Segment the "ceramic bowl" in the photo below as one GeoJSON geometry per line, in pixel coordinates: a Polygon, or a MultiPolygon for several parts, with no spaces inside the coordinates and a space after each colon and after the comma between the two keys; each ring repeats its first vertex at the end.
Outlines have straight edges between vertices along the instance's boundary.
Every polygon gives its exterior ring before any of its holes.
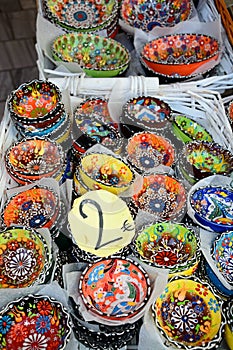
{"type": "Polygon", "coordinates": [[[147,302],[150,292],[150,280],[145,270],[137,263],[127,258],[112,258],[103,260],[88,266],[81,276],[79,284],[79,291],[83,301],[87,308],[95,314],[99,315],[108,320],[125,320],[134,316],[142,311],[147,302]]]}
{"type": "Polygon", "coordinates": [[[224,311],[225,311],[227,322],[227,323],[225,327],[225,337],[227,344],[228,345],[230,350],[233,350],[233,304],[232,300],[229,300],[224,311]]]}
{"type": "Polygon", "coordinates": [[[127,160],[135,167],[138,172],[142,172],[144,173],[149,172],[155,168],[160,165],[168,166],[172,166],[174,162],[175,158],[175,151],[173,147],[169,141],[163,137],[150,132],[144,132],[140,133],[137,133],[129,139],[127,144],[126,149],[127,160]]]}
{"type": "Polygon", "coordinates": [[[184,145],[183,149],[180,154],[178,161],[179,170],[188,182],[192,184],[204,178],[215,174],[222,175],[230,175],[233,169],[233,154],[229,151],[225,149],[220,145],[216,143],[212,142],[200,141],[194,141],[184,145]]]}
{"type": "Polygon", "coordinates": [[[60,115],[64,113],[64,106],[61,100],[62,96],[60,91],[58,87],[52,83],[48,81],[39,80],[35,79],[27,83],[20,85],[16,90],[12,91],[8,98],[8,108],[13,119],[17,123],[21,126],[28,125],[40,128],[41,127],[45,127],[52,124],[54,122],[59,119],[60,115]]]}
{"type": "Polygon", "coordinates": [[[222,331],[225,324],[225,318],[222,314],[222,302],[215,294],[212,288],[207,284],[196,278],[186,278],[176,277],[168,282],[165,290],[157,299],[153,306],[154,316],[155,323],[159,331],[168,341],[174,348],[189,349],[216,349],[222,339],[222,331]]]}
{"type": "Polygon", "coordinates": [[[203,141],[212,142],[213,140],[212,136],[210,134],[204,127],[194,120],[184,115],[180,114],[173,114],[172,129],[173,132],[175,136],[183,142],[186,143],[194,141],[203,141]]]}
{"type": "Polygon", "coordinates": [[[44,238],[37,232],[31,229],[27,229],[19,226],[15,228],[14,226],[0,232],[1,257],[0,276],[0,288],[24,288],[32,285],[35,283],[43,283],[50,265],[50,258],[48,246],[44,238]]]}
{"type": "Polygon", "coordinates": [[[160,220],[164,220],[169,221],[182,215],[184,211],[186,204],[186,191],[182,183],[176,179],[174,177],[162,174],[158,174],[154,175],[143,176],[143,185],[140,191],[132,196],[132,202],[136,210],[142,210],[154,215],[154,217],[160,220]]]}
{"type": "Polygon", "coordinates": [[[187,33],[183,34],[177,34],[159,37],[145,44],[141,52],[141,56],[140,57],[143,64],[150,70],[157,74],[173,78],[183,78],[205,73],[216,65],[220,52],[220,47],[217,40],[209,36],[202,34],[192,34],[187,33]],[[208,63],[208,68],[206,67],[205,63],[208,63]]]}
{"type": "Polygon", "coordinates": [[[39,186],[35,186],[31,188],[16,194],[12,196],[5,205],[3,212],[3,220],[4,224],[8,227],[12,225],[20,225],[36,229],[41,228],[51,228],[55,224],[59,214],[60,207],[58,195],[51,189],[46,187],[39,186]]]}
{"type": "Polygon", "coordinates": [[[113,155],[101,153],[92,153],[88,154],[84,154],[80,161],[79,170],[79,174],[82,181],[88,188],[92,190],[103,189],[111,192],[115,194],[119,194],[127,190],[134,181],[135,179],[135,174],[126,163],[120,157],[113,155]]]}
{"type": "Polygon", "coordinates": [[[71,320],[67,311],[61,303],[53,298],[47,296],[35,295],[30,294],[12,301],[4,307],[0,314],[1,330],[0,328],[1,338],[1,345],[4,344],[6,349],[16,350],[27,349],[49,349],[60,350],[65,349],[70,337],[71,331],[71,320]]]}
{"type": "Polygon", "coordinates": [[[213,269],[211,265],[206,261],[205,260],[203,268],[206,276],[206,277],[211,285],[216,289],[216,291],[221,298],[225,300],[229,300],[228,299],[233,297],[233,290],[228,286],[221,280],[220,279],[218,275],[213,269]]]}
{"type": "Polygon", "coordinates": [[[185,274],[191,267],[196,266],[200,258],[200,242],[198,236],[189,228],[182,224],[167,222],[162,222],[160,223],[152,224],[145,227],[139,231],[132,245],[134,251],[141,261],[145,262],[145,263],[158,268],[169,269],[169,275],[179,272],[181,275],[183,271],[185,274]]]}
{"type": "Polygon", "coordinates": [[[232,125],[233,121],[233,101],[230,101],[229,106],[228,104],[227,115],[229,120],[232,125]]]}
{"type": "Polygon", "coordinates": [[[124,72],[128,67],[130,59],[130,54],[126,48],[114,39],[106,38],[92,34],[78,33],[72,33],[59,36],[52,42],[52,53],[55,60],[67,62],[71,62],[79,64],[86,74],[93,77],[109,77],[116,76],[124,72]]]}
{"type": "Polygon", "coordinates": [[[208,229],[212,231],[221,233],[225,231],[233,231],[233,193],[232,189],[227,187],[221,186],[207,186],[198,188],[190,193],[189,202],[191,207],[194,212],[194,216],[198,223],[208,229]]]}

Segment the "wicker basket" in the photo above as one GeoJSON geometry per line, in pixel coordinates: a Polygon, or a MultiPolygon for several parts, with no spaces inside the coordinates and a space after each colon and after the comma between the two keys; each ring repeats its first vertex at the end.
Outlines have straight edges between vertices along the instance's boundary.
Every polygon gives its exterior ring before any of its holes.
{"type": "Polygon", "coordinates": [[[218,11],[221,16],[222,23],[228,36],[229,41],[233,47],[233,20],[224,0],[215,0],[215,4],[218,11]]]}

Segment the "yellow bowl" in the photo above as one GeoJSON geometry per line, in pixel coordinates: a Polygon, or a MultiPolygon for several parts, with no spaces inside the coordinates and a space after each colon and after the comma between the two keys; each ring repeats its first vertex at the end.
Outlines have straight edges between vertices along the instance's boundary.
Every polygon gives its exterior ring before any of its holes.
{"type": "Polygon", "coordinates": [[[231,349],[229,350],[233,350],[233,333],[230,328],[228,324],[226,324],[225,329],[225,338],[229,348],[231,349]]]}

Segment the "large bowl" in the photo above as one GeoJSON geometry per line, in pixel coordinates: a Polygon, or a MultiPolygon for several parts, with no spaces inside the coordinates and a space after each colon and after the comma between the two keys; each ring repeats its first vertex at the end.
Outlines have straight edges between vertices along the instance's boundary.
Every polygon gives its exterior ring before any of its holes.
{"type": "Polygon", "coordinates": [[[170,27],[175,25],[183,21],[188,20],[191,14],[192,10],[192,2],[189,0],[168,1],[166,0],[159,1],[145,0],[140,1],[130,0],[123,0],[121,4],[121,16],[124,21],[129,25],[147,32],[151,31],[155,27],[170,27]]]}
{"type": "Polygon", "coordinates": [[[55,60],[60,61],[76,63],[81,66],[86,74],[93,77],[109,77],[116,76],[124,72],[129,65],[130,57],[129,51],[121,44],[113,39],[101,37],[93,34],[79,33],[72,33],[59,36],[52,42],[52,53],[55,60]]]}
{"type": "Polygon", "coordinates": [[[169,281],[164,291],[157,299],[153,306],[154,316],[155,323],[159,331],[168,341],[173,347],[181,349],[217,349],[222,339],[222,330],[225,324],[225,319],[222,314],[222,303],[215,294],[215,293],[209,285],[196,278],[185,278],[177,277],[169,281]]]}
{"type": "Polygon", "coordinates": [[[89,154],[84,154],[80,161],[79,170],[79,174],[82,181],[89,189],[94,190],[103,189],[111,192],[115,194],[119,194],[127,190],[135,180],[135,174],[125,162],[120,157],[113,155],[101,153],[91,153],[89,154]]]}
{"type": "Polygon", "coordinates": [[[178,34],[163,36],[155,39],[145,44],[141,52],[140,58],[143,64],[150,70],[160,75],[173,78],[185,78],[197,75],[202,74],[211,69],[217,64],[220,52],[220,45],[216,39],[203,34],[192,34],[186,33],[184,34],[178,34]],[[208,62],[208,68],[206,65],[208,62]]]}

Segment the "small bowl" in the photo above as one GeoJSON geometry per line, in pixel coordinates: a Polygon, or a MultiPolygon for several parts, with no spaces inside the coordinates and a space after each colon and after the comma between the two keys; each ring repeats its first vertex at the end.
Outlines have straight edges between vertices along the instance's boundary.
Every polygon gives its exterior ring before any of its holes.
{"type": "Polygon", "coordinates": [[[180,170],[182,174],[189,183],[193,184],[199,180],[204,178],[215,174],[222,175],[230,175],[233,170],[233,154],[229,151],[225,149],[217,143],[212,142],[212,143],[204,141],[195,141],[185,144],[180,154],[178,161],[178,165],[180,170]]]}
{"type": "Polygon", "coordinates": [[[204,263],[204,272],[209,282],[216,290],[216,291],[222,299],[227,300],[233,297],[233,290],[229,288],[224,284],[223,283],[217,275],[210,264],[206,261],[204,263]]]}
{"type": "Polygon", "coordinates": [[[135,174],[126,163],[119,157],[115,155],[106,154],[102,153],[91,153],[89,154],[84,154],[80,160],[79,171],[80,178],[84,184],[90,189],[93,190],[103,189],[111,192],[117,195],[127,190],[135,180],[135,174]]]}
{"type": "Polygon", "coordinates": [[[121,16],[124,21],[129,25],[147,32],[151,31],[155,27],[169,27],[174,26],[179,23],[183,21],[188,20],[191,14],[192,10],[192,3],[190,0],[166,1],[165,0],[159,1],[146,0],[140,1],[127,0],[123,0],[121,4],[121,16]]]}
{"type": "Polygon", "coordinates": [[[143,177],[143,185],[140,191],[132,196],[132,202],[134,207],[138,210],[142,210],[147,212],[155,216],[160,220],[164,220],[169,221],[178,217],[182,216],[186,205],[186,191],[182,183],[176,179],[174,177],[162,174],[157,174],[155,175],[149,175],[143,177]]]}
{"type": "Polygon", "coordinates": [[[127,258],[109,258],[88,266],[81,275],[79,285],[79,291],[83,301],[87,308],[94,313],[108,320],[117,320],[122,321],[137,315],[146,305],[150,292],[150,280],[145,270],[137,263],[127,258]]]}
{"type": "Polygon", "coordinates": [[[149,172],[159,165],[170,166],[174,163],[175,157],[175,151],[173,147],[169,141],[161,136],[155,134],[150,132],[143,132],[141,133],[137,133],[129,139],[126,148],[127,160],[135,167],[138,172],[144,173],[149,172]]]}
{"type": "Polygon", "coordinates": [[[19,226],[15,228],[14,226],[0,232],[1,251],[0,282],[0,288],[23,288],[28,287],[36,283],[43,283],[45,280],[46,274],[50,266],[50,256],[47,244],[43,237],[37,232],[31,229],[27,229],[19,226]]]}
{"type": "Polygon", "coordinates": [[[52,50],[53,58],[58,61],[71,62],[79,64],[86,74],[93,77],[112,77],[123,73],[128,67],[130,60],[130,55],[128,50],[118,42],[113,39],[101,37],[93,34],[77,33],[72,33],[59,36],[52,42],[52,50]]]}
{"type": "Polygon", "coordinates": [[[169,281],[164,291],[157,299],[153,305],[153,314],[155,323],[160,333],[166,338],[170,345],[176,348],[189,349],[217,349],[222,339],[223,329],[226,323],[225,318],[222,313],[222,302],[217,296],[211,287],[207,284],[195,277],[185,278],[178,276],[169,281]]]}
{"type": "Polygon", "coordinates": [[[225,311],[227,322],[226,326],[225,327],[225,339],[230,350],[233,350],[233,304],[232,300],[228,300],[227,304],[224,311],[225,311]]]}
{"type": "Polygon", "coordinates": [[[185,33],[183,34],[178,34],[163,36],[155,39],[145,44],[141,52],[140,58],[143,64],[150,70],[157,74],[173,78],[186,78],[200,74],[202,74],[211,69],[216,65],[220,52],[220,45],[216,39],[203,34],[193,34],[185,33]],[[206,63],[208,63],[208,68],[206,68],[206,63]]]}
{"type": "Polygon", "coordinates": [[[204,127],[194,120],[184,115],[178,114],[174,114],[173,117],[172,126],[172,130],[175,136],[182,141],[182,142],[187,143],[194,141],[203,141],[212,142],[213,140],[212,136],[209,133],[204,127]]]}
{"type": "Polygon", "coordinates": [[[233,123],[233,101],[231,101],[228,106],[227,115],[229,120],[232,125],[233,123]]]}
{"type": "Polygon", "coordinates": [[[225,232],[215,239],[214,242],[212,252],[212,257],[214,260],[218,269],[228,283],[233,286],[233,231],[229,231],[231,232],[225,232]]]}
{"type": "Polygon", "coordinates": [[[5,345],[6,349],[18,350],[23,349],[55,349],[64,350],[70,338],[71,330],[71,319],[69,314],[62,303],[48,296],[34,295],[30,294],[14,300],[13,300],[4,307],[0,312],[1,326],[0,330],[1,340],[5,345]]]}
{"type": "Polygon", "coordinates": [[[208,230],[220,233],[233,230],[233,219],[232,215],[233,209],[233,191],[230,187],[216,186],[207,186],[205,187],[200,187],[195,190],[190,192],[190,196],[189,203],[191,208],[194,212],[194,216],[198,223],[205,228],[209,229],[208,230]]]}
{"type": "Polygon", "coordinates": [[[187,270],[191,270],[193,266],[197,267],[197,264],[200,258],[200,243],[199,239],[191,229],[182,224],[167,222],[162,222],[160,223],[152,224],[143,228],[137,235],[132,245],[134,251],[140,260],[151,266],[164,269],[169,269],[169,275],[171,276],[175,273],[187,273],[187,270]]]}

